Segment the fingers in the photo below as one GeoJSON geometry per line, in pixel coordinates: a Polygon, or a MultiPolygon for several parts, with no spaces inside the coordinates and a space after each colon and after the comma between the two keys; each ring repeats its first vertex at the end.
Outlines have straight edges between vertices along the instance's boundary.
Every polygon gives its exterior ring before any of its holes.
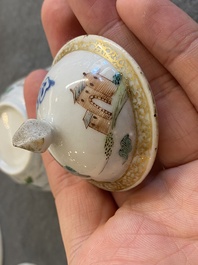
{"type": "Polygon", "coordinates": [[[76,16],[87,34],[94,34],[103,36],[108,38],[116,42],[131,54],[134,58],[142,67],[146,75],[151,77],[151,79],[154,79],[156,75],[163,75],[164,71],[157,61],[151,56],[145,48],[139,41],[131,32],[125,25],[118,15],[116,8],[116,0],[91,0],[87,1],[79,0],[67,0],[73,12],[76,16]],[[158,71],[154,71],[155,68],[158,71]]]}
{"type": "MultiPolygon", "coordinates": [[[[197,136],[196,130],[197,124],[197,117],[188,98],[177,82],[167,70],[151,54],[132,33],[120,19],[116,10],[116,0],[105,0],[71,0],[59,0],[55,3],[61,2],[61,9],[66,9],[70,6],[69,11],[73,19],[74,13],[83,28],[87,33],[97,34],[101,34],[113,40],[119,44],[130,53],[142,68],[151,86],[156,99],[157,107],[159,115],[160,143],[159,144],[159,158],[165,167],[169,167],[188,162],[194,159],[196,155],[196,147],[194,140],[197,136]]],[[[59,12],[53,12],[53,20],[48,19],[46,26],[46,31],[48,27],[53,29],[54,21],[59,21],[60,32],[71,32],[66,23],[68,20],[64,17],[68,12],[62,12],[62,18],[60,22],[58,16],[60,17],[59,12]]],[[[129,2],[133,4],[132,9],[135,9],[139,2],[129,1],[125,2],[129,4],[122,10],[130,10],[126,17],[131,18],[135,16],[130,8],[129,2]]],[[[138,16],[135,21],[140,21],[143,13],[141,8],[138,16]]],[[[46,0],[45,3],[52,7],[52,9],[55,9],[52,4],[50,5],[51,0],[46,0]]],[[[49,36],[49,41],[53,43],[53,33],[49,36]]],[[[118,9],[121,13],[121,0],[118,3],[118,9]]],[[[146,36],[143,27],[137,32],[143,32],[146,36]]],[[[165,3],[166,0],[161,1],[157,1],[157,3],[165,3]]],[[[146,30],[150,33],[150,29],[145,25],[146,30]]],[[[147,4],[151,2],[156,0],[147,1],[147,4]]],[[[164,50],[162,46],[161,52],[164,50]]]]}
{"type": "Polygon", "coordinates": [[[197,35],[197,26],[195,22],[190,19],[187,15],[168,0],[153,0],[149,1],[145,0],[117,0],[117,9],[119,14],[128,27],[140,40],[162,65],[165,65],[168,71],[163,76],[156,75],[157,79],[152,79],[147,75],[148,79],[154,91],[159,117],[160,142],[159,143],[159,158],[165,167],[171,167],[192,161],[198,158],[196,140],[198,136],[197,130],[198,124],[198,120],[197,113],[194,108],[198,106],[198,92],[196,83],[198,82],[197,67],[198,69],[198,49],[196,49],[197,43],[196,39],[197,35]]]}
{"type": "Polygon", "coordinates": [[[84,32],[78,21],[74,15],[68,4],[66,0],[47,0],[43,2],[42,13],[42,19],[43,25],[53,57],[54,57],[59,49],[69,40],[79,35],[85,34],[84,33],[84,32]]]}
{"type": "Polygon", "coordinates": [[[121,22],[117,13],[115,6],[116,1],[114,0],[107,0],[109,1],[101,0],[80,1],[78,0],[68,0],[68,2],[74,13],[78,18],[81,24],[85,30],[88,34],[95,34],[102,35],[106,34],[115,35],[116,38],[116,28],[121,22]]]}
{"type": "MultiPolygon", "coordinates": [[[[169,77],[166,71],[152,55],[147,50],[125,25],[118,15],[116,8],[116,0],[102,0],[98,1],[94,0],[85,1],[79,0],[59,0],[52,4],[52,0],[45,0],[44,2],[42,14],[44,27],[53,54],[55,54],[60,46],[64,44],[68,37],[75,37],[76,34],[92,34],[101,35],[111,39],[117,43],[130,53],[139,64],[141,66],[149,81],[152,80],[159,80],[159,77],[164,77],[164,84],[169,77]],[[78,18],[77,26],[71,28],[71,24],[68,16],[72,21],[75,20],[74,15],[78,18]],[[55,25],[53,21],[57,21],[55,25]],[[58,12],[62,9],[61,13],[58,12]],[[82,27],[84,30],[82,33],[82,27]],[[75,35],[73,32],[74,29],[75,35]],[[49,18],[53,17],[53,19],[49,18]]],[[[156,87],[156,94],[159,89],[159,83],[153,85],[154,95],[156,87]]]]}
{"type": "Polygon", "coordinates": [[[161,0],[163,1],[153,0],[149,1],[145,0],[135,0],[131,1],[127,0],[117,0],[117,9],[121,17],[126,24],[150,51],[174,76],[183,88],[198,111],[198,91],[197,87],[198,79],[197,71],[198,67],[198,24],[169,0],[161,0]]]}
{"type": "MultiPolygon", "coordinates": [[[[119,44],[130,53],[139,64],[143,70],[152,88],[156,101],[159,117],[159,122],[160,138],[158,155],[160,160],[165,167],[170,167],[179,165],[190,161],[195,158],[196,150],[196,146],[194,140],[197,135],[196,131],[197,123],[197,117],[191,104],[185,93],[181,88],[177,81],[142,44],[133,34],[129,29],[132,24],[127,24],[129,28],[121,21],[116,9],[116,3],[118,3],[118,10],[120,10],[121,1],[109,0],[110,1],[102,0],[98,1],[94,0],[84,1],[86,0],[68,0],[70,6],[74,13],[78,18],[82,26],[87,33],[100,34],[113,40],[119,44]]],[[[134,11],[140,4],[143,0],[136,2],[127,0],[123,2],[122,11],[124,14],[122,16],[123,20],[129,22],[134,20],[132,19],[134,11]],[[127,12],[126,17],[128,17],[124,20],[125,16],[124,10],[127,12]]],[[[143,28],[143,24],[138,28],[138,32],[137,36],[141,35],[150,34],[150,30],[148,26],[144,24],[145,31],[143,28]]],[[[140,8],[135,20],[137,25],[141,20],[144,8],[140,8]]],[[[157,1],[157,3],[165,3],[166,0],[162,1],[157,1]]],[[[154,0],[145,2],[148,4],[154,0]]],[[[163,47],[159,53],[163,51],[163,47]]]]}

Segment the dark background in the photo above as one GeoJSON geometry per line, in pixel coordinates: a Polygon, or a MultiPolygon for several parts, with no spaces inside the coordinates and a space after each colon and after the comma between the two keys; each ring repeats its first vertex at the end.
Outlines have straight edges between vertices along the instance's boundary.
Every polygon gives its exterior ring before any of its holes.
{"type": "MultiPolygon", "coordinates": [[[[66,264],[65,254],[61,238],[57,217],[54,201],[50,192],[41,192],[34,190],[28,189],[13,182],[7,176],[0,172],[0,224],[2,229],[4,249],[4,261],[3,265],[15,265],[26,261],[34,263],[38,265],[61,265],[66,264]]],[[[20,78],[27,75],[31,71],[38,68],[44,68],[50,65],[52,60],[42,27],[40,17],[40,11],[43,0],[0,0],[0,94],[4,91],[6,87],[20,78]]],[[[198,22],[198,0],[174,0],[174,2],[183,9],[198,22]]]]}

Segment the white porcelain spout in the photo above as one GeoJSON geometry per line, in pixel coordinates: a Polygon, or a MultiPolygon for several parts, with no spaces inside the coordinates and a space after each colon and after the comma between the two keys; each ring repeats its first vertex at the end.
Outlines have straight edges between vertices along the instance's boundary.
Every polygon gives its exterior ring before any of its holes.
{"type": "Polygon", "coordinates": [[[52,129],[50,125],[47,122],[39,120],[34,119],[30,119],[26,121],[25,121],[17,131],[14,136],[13,139],[13,145],[20,148],[35,152],[41,153],[46,151],[52,142],[52,129]]]}

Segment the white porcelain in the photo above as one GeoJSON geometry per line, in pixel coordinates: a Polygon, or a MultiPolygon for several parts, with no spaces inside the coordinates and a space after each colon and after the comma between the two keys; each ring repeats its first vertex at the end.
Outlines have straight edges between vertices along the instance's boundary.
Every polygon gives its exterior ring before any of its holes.
{"type": "Polygon", "coordinates": [[[122,48],[110,40],[99,36],[91,35],[76,38],[67,43],[58,53],[54,60],[53,65],[42,84],[37,101],[37,120],[30,120],[25,123],[14,136],[13,141],[15,146],[38,152],[42,152],[48,149],[55,159],[64,167],[72,173],[85,178],[98,187],[112,191],[126,190],[136,186],[146,177],[152,166],[156,155],[158,140],[158,135],[155,104],[147,81],[141,69],[130,55],[122,48]]]}
{"type": "Polygon", "coordinates": [[[0,146],[0,170],[9,175],[12,179],[18,183],[23,184],[28,184],[28,186],[32,186],[44,190],[49,190],[49,186],[47,178],[40,154],[35,154],[31,152],[14,147],[12,143],[12,138],[15,132],[18,128],[27,118],[27,116],[24,99],[23,92],[24,79],[21,79],[10,86],[0,98],[0,133],[1,137],[0,146]]]}

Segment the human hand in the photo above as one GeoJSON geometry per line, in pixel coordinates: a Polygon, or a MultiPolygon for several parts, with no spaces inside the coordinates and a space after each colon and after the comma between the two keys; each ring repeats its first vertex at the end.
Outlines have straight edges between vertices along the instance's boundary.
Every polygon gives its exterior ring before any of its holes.
{"type": "MultiPolygon", "coordinates": [[[[158,109],[160,141],[156,165],[142,185],[135,189],[120,193],[111,193],[98,189],[87,182],[66,172],[53,159],[49,154],[45,153],[43,157],[52,191],[55,198],[63,240],[69,264],[95,264],[100,265],[109,264],[143,264],[178,265],[189,264],[196,265],[198,260],[198,179],[198,91],[197,87],[198,79],[198,26],[195,22],[168,0],[107,0],[94,1],[90,0],[45,0],[43,5],[42,16],[44,27],[53,56],[66,41],[84,33],[102,35],[117,42],[131,54],[142,68],[152,88],[158,109]]],[[[33,73],[26,79],[25,90],[27,109],[30,117],[35,117],[35,105],[37,93],[46,71],[39,70],[33,73]]]]}

